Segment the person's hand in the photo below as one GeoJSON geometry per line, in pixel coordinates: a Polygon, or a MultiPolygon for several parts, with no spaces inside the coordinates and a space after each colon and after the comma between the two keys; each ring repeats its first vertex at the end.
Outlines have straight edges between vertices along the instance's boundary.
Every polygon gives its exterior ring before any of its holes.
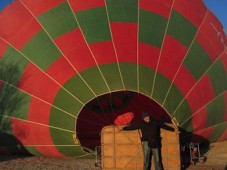
{"type": "Polygon", "coordinates": [[[174,126],[174,132],[178,134],[180,134],[180,132],[178,128],[179,127],[174,126]]]}
{"type": "Polygon", "coordinates": [[[175,133],[180,134],[180,131],[179,130],[175,130],[175,133]]]}

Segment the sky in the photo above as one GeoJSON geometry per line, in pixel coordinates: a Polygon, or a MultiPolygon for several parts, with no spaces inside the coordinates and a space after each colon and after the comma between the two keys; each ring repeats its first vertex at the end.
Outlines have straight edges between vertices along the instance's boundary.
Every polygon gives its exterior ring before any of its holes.
{"type": "Polygon", "coordinates": [[[13,1],[14,0],[0,0],[0,10],[1,12],[3,8],[7,5],[13,1]]]}
{"type": "MultiPolygon", "coordinates": [[[[226,30],[226,34],[227,32],[227,0],[203,0],[204,2],[207,6],[219,19],[223,25],[225,30],[226,30]]],[[[0,11],[7,5],[13,1],[14,0],[0,0],[0,11]]]]}

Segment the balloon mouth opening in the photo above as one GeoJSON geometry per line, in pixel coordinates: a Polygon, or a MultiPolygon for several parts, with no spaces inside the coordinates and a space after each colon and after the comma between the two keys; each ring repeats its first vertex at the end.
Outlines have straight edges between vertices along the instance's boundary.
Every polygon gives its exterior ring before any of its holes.
{"type": "Polygon", "coordinates": [[[169,115],[160,105],[150,98],[142,94],[136,92],[128,91],[119,91],[105,94],[97,97],[87,103],[81,111],[78,117],[76,125],[76,129],[77,137],[79,141],[81,146],[95,151],[95,147],[101,145],[101,131],[103,127],[110,125],[114,125],[114,121],[118,116],[127,112],[133,112],[134,117],[131,123],[135,123],[141,121],[141,114],[144,112],[148,112],[152,117],[152,118],[160,121],[165,122],[171,123],[171,119],[169,115]]]}

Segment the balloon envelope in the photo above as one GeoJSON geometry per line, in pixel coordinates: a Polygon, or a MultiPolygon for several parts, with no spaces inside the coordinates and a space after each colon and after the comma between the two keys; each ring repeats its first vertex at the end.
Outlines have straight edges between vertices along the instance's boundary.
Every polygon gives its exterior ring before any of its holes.
{"type": "MultiPolygon", "coordinates": [[[[37,155],[89,157],[95,147],[100,144],[100,131],[103,126],[113,124],[116,117],[127,112],[134,112],[135,122],[139,120],[143,111],[149,112],[155,119],[169,122],[174,119],[181,129],[210,142],[227,140],[227,40],[221,24],[213,14],[209,11],[201,0],[110,0],[47,0],[16,0],[2,10],[0,14],[0,58],[1,70],[1,91],[2,101],[9,104],[1,112],[1,130],[15,137],[30,153],[37,155]],[[12,73],[8,70],[14,70],[17,77],[12,81],[12,73]],[[6,97],[6,91],[14,92],[6,97]]],[[[201,139],[195,137],[189,140],[197,141],[201,139]]]]}

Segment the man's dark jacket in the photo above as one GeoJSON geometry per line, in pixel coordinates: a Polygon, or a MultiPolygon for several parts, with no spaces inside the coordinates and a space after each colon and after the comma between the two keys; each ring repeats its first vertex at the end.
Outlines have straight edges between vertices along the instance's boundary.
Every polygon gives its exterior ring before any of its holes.
{"type": "Polygon", "coordinates": [[[136,124],[132,124],[123,128],[123,130],[134,130],[141,129],[142,134],[141,141],[148,141],[148,145],[152,148],[160,148],[161,146],[160,128],[162,128],[170,131],[174,131],[174,128],[171,127],[161,123],[156,122],[158,121],[151,120],[151,121],[147,123],[148,122],[143,121],[140,123],[136,124]]]}

